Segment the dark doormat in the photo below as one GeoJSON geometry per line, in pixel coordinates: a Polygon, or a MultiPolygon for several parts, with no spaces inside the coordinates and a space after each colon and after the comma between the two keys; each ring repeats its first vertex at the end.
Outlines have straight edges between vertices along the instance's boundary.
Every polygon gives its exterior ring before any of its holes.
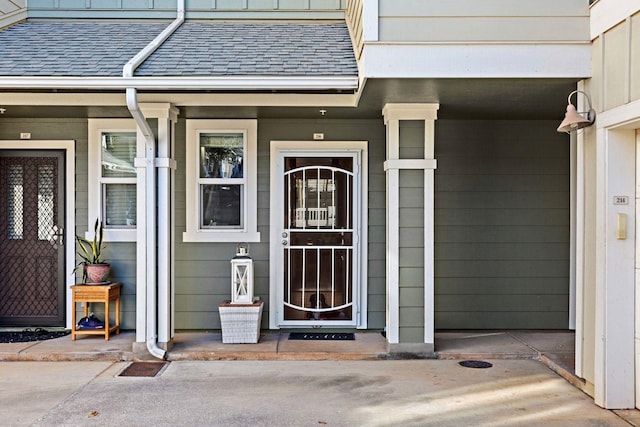
{"type": "Polygon", "coordinates": [[[318,333],[298,332],[294,332],[289,334],[289,340],[347,340],[355,340],[355,333],[318,333]]]}
{"type": "Polygon", "coordinates": [[[155,377],[169,362],[132,362],[117,376],[136,377],[155,377]]]}
{"type": "Polygon", "coordinates": [[[42,328],[38,328],[32,329],[28,328],[21,331],[6,331],[0,332],[0,343],[15,343],[47,340],[62,337],[70,334],[70,330],[54,331],[48,331],[42,328]]]}

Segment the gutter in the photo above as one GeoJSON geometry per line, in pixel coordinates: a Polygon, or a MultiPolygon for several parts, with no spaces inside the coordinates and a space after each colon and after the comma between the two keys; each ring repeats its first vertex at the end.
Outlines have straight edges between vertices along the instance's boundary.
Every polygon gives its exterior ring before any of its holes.
{"type": "Polygon", "coordinates": [[[287,77],[271,76],[227,76],[221,77],[199,76],[186,78],[182,77],[135,77],[131,75],[120,77],[23,77],[18,76],[0,78],[0,89],[81,89],[110,90],[121,90],[129,88],[152,90],[243,90],[248,91],[263,90],[271,92],[273,90],[337,90],[354,91],[358,89],[358,76],[291,76],[287,77]]]}
{"type": "MultiPolygon", "coordinates": [[[[137,227],[137,252],[138,256],[144,253],[145,269],[137,274],[138,278],[143,277],[146,286],[146,346],[150,354],[157,358],[164,360],[167,356],[166,351],[158,347],[157,336],[157,297],[156,280],[157,276],[156,247],[156,217],[155,213],[156,183],[155,169],[156,143],[153,132],[144,115],[138,103],[136,84],[126,88],[126,96],[127,106],[138,127],[144,138],[145,146],[143,158],[136,158],[136,167],[144,171],[144,196],[145,227],[137,227]]],[[[185,19],[185,0],[177,0],[177,18],[151,42],[128,62],[123,68],[123,79],[132,79],[135,69],[154,52],[172,34],[181,26],[185,19]]],[[[167,283],[157,283],[158,287],[162,286],[167,287],[167,283]]]]}

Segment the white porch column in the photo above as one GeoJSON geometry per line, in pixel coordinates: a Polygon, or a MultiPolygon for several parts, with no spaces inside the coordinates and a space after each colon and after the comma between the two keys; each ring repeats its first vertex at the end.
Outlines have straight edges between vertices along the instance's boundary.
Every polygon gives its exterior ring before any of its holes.
{"type": "Polygon", "coordinates": [[[155,213],[155,221],[138,221],[137,279],[136,330],[136,341],[143,344],[146,340],[147,316],[146,298],[142,297],[146,294],[145,286],[147,282],[157,284],[157,323],[158,345],[169,350],[174,334],[173,314],[174,252],[174,171],[176,167],[174,156],[175,125],[179,110],[168,103],[159,103],[155,104],[140,104],[141,109],[147,119],[157,119],[157,147],[144,147],[144,138],[138,137],[138,157],[147,159],[138,170],[138,218],[150,218],[148,210],[158,209],[155,213]],[[154,263],[143,261],[148,255],[156,258],[154,263]],[[149,241],[155,242],[155,251],[146,243],[149,241]],[[156,179],[151,178],[148,174],[155,174],[157,169],[156,179]],[[149,233],[154,234],[154,238],[149,240],[149,233]],[[148,254],[149,249],[154,253],[148,254]],[[150,184],[154,188],[147,188],[150,184]]]}
{"type": "Polygon", "coordinates": [[[596,262],[595,352],[594,399],[596,404],[606,408],[631,408],[635,407],[634,390],[634,322],[635,254],[636,194],[640,194],[636,189],[636,148],[634,132],[609,130],[600,127],[597,131],[596,166],[596,262]]]}
{"type": "Polygon", "coordinates": [[[384,166],[387,176],[386,198],[387,218],[387,336],[390,352],[409,352],[430,353],[434,352],[434,171],[437,165],[434,158],[435,124],[439,104],[386,104],[383,110],[383,114],[387,131],[387,154],[384,166]],[[422,343],[403,339],[401,331],[400,272],[400,212],[401,208],[400,191],[400,173],[401,169],[420,169],[424,171],[424,314],[423,322],[424,332],[422,343]],[[400,122],[406,120],[415,120],[424,121],[424,159],[400,159],[401,138],[400,133],[400,122]]]}

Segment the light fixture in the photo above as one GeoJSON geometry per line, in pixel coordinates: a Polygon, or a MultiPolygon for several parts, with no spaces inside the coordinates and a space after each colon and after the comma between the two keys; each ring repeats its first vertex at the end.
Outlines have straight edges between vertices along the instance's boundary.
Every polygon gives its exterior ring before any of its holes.
{"type": "Polygon", "coordinates": [[[562,122],[557,129],[558,132],[570,133],[592,125],[595,121],[596,113],[591,104],[591,100],[586,92],[578,90],[575,90],[568,95],[568,104],[564,120],[562,122]],[[571,102],[571,97],[576,94],[582,93],[586,99],[589,105],[589,110],[584,112],[578,112],[575,106],[571,102]]]}

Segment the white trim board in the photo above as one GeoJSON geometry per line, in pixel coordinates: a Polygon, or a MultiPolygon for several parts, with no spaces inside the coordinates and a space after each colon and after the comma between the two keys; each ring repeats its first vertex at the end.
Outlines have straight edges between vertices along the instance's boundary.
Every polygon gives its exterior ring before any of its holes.
{"type": "Polygon", "coordinates": [[[365,45],[361,61],[362,67],[361,71],[362,77],[371,78],[571,78],[591,76],[591,44],[586,42],[568,44],[519,44],[515,43],[493,44],[465,44],[461,43],[439,44],[393,44],[377,43],[365,45]]]}
{"type": "MultiPolygon", "coordinates": [[[[359,286],[357,294],[354,284],[354,294],[358,300],[358,311],[354,313],[354,322],[356,329],[366,329],[368,325],[368,193],[368,141],[277,141],[271,140],[270,145],[270,211],[271,215],[270,224],[270,263],[269,267],[270,283],[269,303],[271,308],[269,312],[269,326],[272,330],[281,328],[277,309],[281,301],[278,294],[281,284],[278,280],[277,254],[282,249],[279,222],[275,213],[282,210],[280,203],[279,190],[281,181],[279,163],[280,157],[279,153],[284,151],[302,155],[332,152],[359,152],[360,158],[360,165],[354,165],[354,172],[359,175],[360,183],[360,199],[358,208],[360,235],[354,237],[359,245],[359,286]]],[[[295,327],[295,325],[287,325],[287,327],[295,327]]]]}

